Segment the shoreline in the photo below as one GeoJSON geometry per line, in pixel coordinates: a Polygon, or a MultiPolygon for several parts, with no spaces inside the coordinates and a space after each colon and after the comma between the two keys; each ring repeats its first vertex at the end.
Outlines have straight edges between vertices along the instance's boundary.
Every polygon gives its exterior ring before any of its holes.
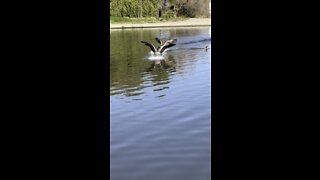
{"type": "Polygon", "coordinates": [[[124,29],[143,28],[149,28],[168,27],[188,27],[207,26],[211,26],[211,18],[191,18],[189,19],[184,21],[168,22],[151,23],[137,24],[131,24],[127,23],[121,24],[111,24],[110,22],[110,29],[124,29]]]}

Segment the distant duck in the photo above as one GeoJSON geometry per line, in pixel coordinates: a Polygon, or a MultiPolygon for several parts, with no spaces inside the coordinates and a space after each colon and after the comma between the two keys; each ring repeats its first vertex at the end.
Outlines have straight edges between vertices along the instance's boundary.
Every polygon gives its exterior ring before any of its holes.
{"type": "Polygon", "coordinates": [[[207,51],[209,48],[210,47],[206,46],[203,48],[207,51]]]}
{"type": "Polygon", "coordinates": [[[164,51],[169,48],[176,45],[177,39],[174,39],[168,40],[163,43],[160,39],[156,37],[156,41],[160,44],[160,46],[156,48],[155,47],[153,44],[143,41],[141,41],[141,42],[150,47],[150,48],[154,54],[155,55],[157,56],[161,56],[164,51]]]}
{"type": "Polygon", "coordinates": [[[206,51],[211,48],[207,47],[209,46],[207,46],[203,47],[191,48],[192,49],[205,49],[206,51]]]}

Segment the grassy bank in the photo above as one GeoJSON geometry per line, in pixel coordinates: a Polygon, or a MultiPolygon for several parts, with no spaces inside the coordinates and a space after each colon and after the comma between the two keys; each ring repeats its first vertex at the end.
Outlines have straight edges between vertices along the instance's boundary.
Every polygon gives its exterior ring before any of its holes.
{"type": "Polygon", "coordinates": [[[183,21],[189,19],[187,18],[178,17],[176,18],[170,18],[166,19],[158,18],[160,19],[154,18],[134,18],[120,17],[110,16],[110,23],[115,24],[138,24],[151,23],[168,22],[183,21]]]}

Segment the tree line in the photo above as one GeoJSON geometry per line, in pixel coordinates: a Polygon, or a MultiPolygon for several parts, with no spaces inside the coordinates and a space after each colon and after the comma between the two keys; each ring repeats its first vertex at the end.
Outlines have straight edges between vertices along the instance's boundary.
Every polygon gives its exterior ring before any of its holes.
{"type": "Polygon", "coordinates": [[[163,18],[182,17],[193,17],[204,16],[209,17],[209,4],[210,0],[110,0],[110,16],[127,17],[133,18],[142,17],[154,17],[158,18],[163,17],[163,18]]]}

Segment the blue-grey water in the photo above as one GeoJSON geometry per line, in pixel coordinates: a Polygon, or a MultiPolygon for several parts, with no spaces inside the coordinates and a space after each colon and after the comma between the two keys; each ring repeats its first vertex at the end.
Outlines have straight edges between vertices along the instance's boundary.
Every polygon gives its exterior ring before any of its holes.
{"type": "Polygon", "coordinates": [[[111,146],[110,161],[110,180],[211,180],[211,67],[211,49],[201,49],[206,46],[211,47],[210,27],[197,28],[177,28],[110,30],[110,128],[110,142],[111,146]],[[156,45],[155,36],[161,39],[178,38],[177,45],[169,49],[164,55],[164,60],[150,60],[150,48],[144,45],[139,41],[147,41],[156,45]]]}

